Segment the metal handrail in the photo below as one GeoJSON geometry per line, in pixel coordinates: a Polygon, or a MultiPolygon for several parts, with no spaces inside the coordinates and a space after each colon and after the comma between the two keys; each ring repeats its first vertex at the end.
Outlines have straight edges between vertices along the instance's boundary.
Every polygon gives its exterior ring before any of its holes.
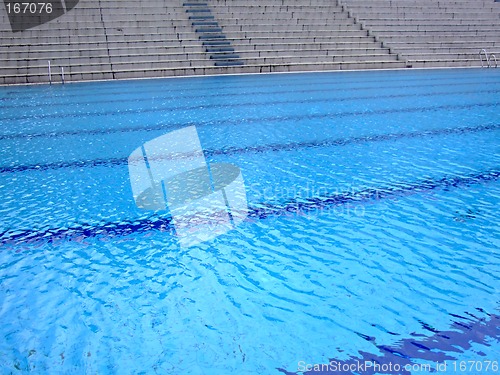
{"type": "Polygon", "coordinates": [[[484,68],[483,59],[482,54],[484,53],[486,59],[487,67],[490,67],[490,62],[487,50],[485,49],[481,49],[481,51],[479,53],[480,60],[481,62],[481,67],[484,68]]]}
{"type": "Polygon", "coordinates": [[[48,74],[49,82],[50,86],[52,84],[51,75],[51,64],[49,60],[48,62],[48,74]]]}
{"type": "Polygon", "coordinates": [[[497,68],[498,66],[497,59],[495,55],[493,54],[488,54],[487,50],[485,49],[481,49],[481,52],[480,50],[479,55],[481,63],[481,67],[484,68],[483,57],[483,53],[484,53],[488,69],[489,68],[492,66],[492,60],[494,60],[494,67],[497,68]]]}
{"type": "Polygon", "coordinates": [[[490,63],[492,58],[493,58],[495,63],[495,68],[499,67],[498,66],[497,59],[495,55],[493,54],[491,54],[490,57],[490,63]]]}

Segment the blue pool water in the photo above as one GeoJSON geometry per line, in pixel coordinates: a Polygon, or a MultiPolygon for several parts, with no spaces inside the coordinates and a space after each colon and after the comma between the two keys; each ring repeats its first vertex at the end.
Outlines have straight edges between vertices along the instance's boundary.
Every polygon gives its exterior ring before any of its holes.
{"type": "Polygon", "coordinates": [[[353,72],[211,77],[0,88],[0,374],[52,374],[417,374],[422,365],[443,373],[500,373],[500,71],[492,69],[458,69],[450,70],[353,72]],[[240,168],[247,205],[246,218],[231,230],[183,247],[168,210],[140,210],[134,199],[128,165],[130,154],[150,141],[194,125],[208,164],[226,163],[240,168]],[[351,367],[365,361],[386,366],[377,370],[351,367]]]}

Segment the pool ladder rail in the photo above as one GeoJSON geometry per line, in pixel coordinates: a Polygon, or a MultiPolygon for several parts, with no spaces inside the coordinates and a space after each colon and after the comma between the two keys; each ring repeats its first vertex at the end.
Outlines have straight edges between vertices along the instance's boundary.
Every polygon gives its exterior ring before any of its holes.
{"type": "Polygon", "coordinates": [[[485,49],[481,49],[481,50],[479,53],[480,60],[481,62],[481,67],[484,68],[485,66],[483,58],[483,54],[484,54],[486,63],[486,67],[490,68],[491,67],[493,66],[493,60],[494,62],[494,67],[497,68],[498,66],[497,60],[495,55],[493,54],[488,54],[488,51],[485,49]]]}
{"type": "MultiPolygon", "coordinates": [[[[51,63],[49,59],[48,64],[48,76],[49,84],[52,85],[52,76],[51,63]]],[[[64,67],[61,67],[61,81],[64,86],[65,83],[65,78],[64,71],[64,67]]]]}

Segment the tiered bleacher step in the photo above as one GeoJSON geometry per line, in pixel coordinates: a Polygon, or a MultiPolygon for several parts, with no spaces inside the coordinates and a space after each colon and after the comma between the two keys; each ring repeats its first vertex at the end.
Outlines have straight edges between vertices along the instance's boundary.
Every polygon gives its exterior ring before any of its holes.
{"type": "Polygon", "coordinates": [[[244,64],[243,60],[239,56],[231,45],[230,41],[226,39],[219,24],[213,15],[206,1],[192,1],[183,3],[189,16],[188,17],[194,30],[202,42],[205,51],[210,59],[214,62],[214,66],[219,67],[239,66],[244,64]]]}
{"type": "Polygon", "coordinates": [[[247,67],[254,67],[256,72],[271,72],[313,70],[365,69],[374,68],[400,68],[405,66],[405,62],[399,59],[397,54],[393,54],[351,18],[335,1],[325,0],[258,0],[250,2],[245,0],[210,0],[212,12],[222,26],[226,38],[231,41],[232,46],[244,60],[247,67]]]}
{"type": "Polygon", "coordinates": [[[16,34],[11,31],[5,8],[0,6],[0,57],[3,63],[0,67],[0,84],[48,82],[48,61],[51,61],[53,82],[61,81],[60,70],[64,67],[66,81],[170,76],[183,75],[338,69],[361,69],[405,66],[401,60],[351,19],[341,8],[327,0],[257,0],[251,4],[242,0],[150,0],[146,2],[127,0],[81,0],[73,10],[53,21],[16,34]]]}
{"type": "Polygon", "coordinates": [[[65,70],[66,81],[133,78],[207,74],[356,69],[447,66],[480,66],[479,51],[484,48],[500,57],[500,3],[490,0],[373,0],[368,2],[359,0],[204,0],[152,0],[139,2],[131,0],[86,0],[78,3],[71,11],[48,23],[15,33],[11,30],[5,6],[0,6],[0,84],[48,82],[48,61],[51,61],[53,82],[60,81],[61,67],[65,70]]]}
{"type": "Polygon", "coordinates": [[[473,67],[481,66],[479,52],[483,48],[498,56],[500,52],[500,3],[490,0],[438,0],[373,0],[369,2],[361,0],[339,0],[347,12],[359,23],[386,46],[406,60],[409,66],[416,67],[473,67]]]}
{"type": "Polygon", "coordinates": [[[48,82],[48,61],[51,61],[53,82],[60,82],[60,70],[64,67],[66,81],[174,76],[175,75],[206,74],[205,69],[215,69],[213,62],[207,58],[201,42],[192,27],[181,1],[159,0],[150,0],[146,2],[138,2],[130,0],[88,0],[79,2],[74,9],[52,22],[21,32],[13,33],[10,29],[5,8],[0,5],[0,58],[3,63],[0,67],[0,84],[48,82]]]}

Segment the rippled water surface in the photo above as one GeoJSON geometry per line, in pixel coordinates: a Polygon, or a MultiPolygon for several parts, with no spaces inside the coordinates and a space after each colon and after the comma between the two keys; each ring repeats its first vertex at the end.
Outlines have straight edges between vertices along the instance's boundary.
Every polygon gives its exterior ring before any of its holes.
{"type": "Polygon", "coordinates": [[[309,374],[322,363],[322,374],[418,374],[418,366],[428,365],[442,373],[500,373],[500,72],[491,68],[419,71],[320,73],[213,77],[0,88],[0,373],[73,374],[309,374]],[[141,211],[134,201],[126,158],[147,141],[194,124],[208,164],[229,163],[240,168],[248,204],[248,217],[232,230],[191,246],[180,246],[167,211],[141,211]],[[387,365],[383,368],[356,370],[351,365],[368,361],[387,365]],[[472,361],[474,367],[460,372],[460,361],[472,361]],[[344,366],[344,373],[324,364],[344,366]]]}

